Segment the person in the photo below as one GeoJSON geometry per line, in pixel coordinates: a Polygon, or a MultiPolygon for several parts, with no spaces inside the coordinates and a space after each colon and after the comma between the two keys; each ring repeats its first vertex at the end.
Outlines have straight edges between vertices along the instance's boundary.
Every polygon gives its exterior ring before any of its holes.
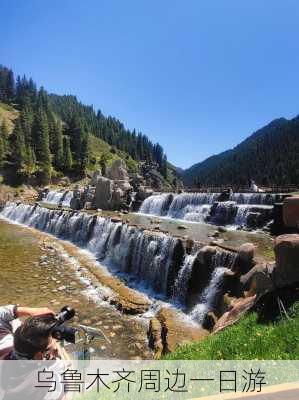
{"type": "Polygon", "coordinates": [[[41,360],[47,357],[51,359],[57,355],[58,349],[57,343],[51,334],[51,328],[55,322],[55,317],[54,312],[50,309],[45,307],[41,308],[36,308],[22,307],[18,305],[8,305],[0,307],[0,360],[18,359],[41,360]],[[22,323],[18,318],[29,317],[22,323]]]}
{"type": "Polygon", "coordinates": [[[68,398],[63,391],[61,386],[55,384],[56,391],[50,393],[47,387],[36,387],[38,373],[42,360],[51,360],[51,364],[47,364],[47,368],[52,366],[56,383],[59,382],[59,373],[65,369],[65,365],[57,364],[62,358],[65,359],[63,350],[52,336],[51,331],[53,326],[56,322],[54,311],[46,307],[36,308],[22,307],[18,305],[8,305],[0,307],[0,360],[13,361],[19,361],[16,363],[0,363],[0,397],[4,400],[18,400],[21,398],[27,398],[31,400],[60,400],[68,398]],[[22,322],[18,319],[23,317],[29,317],[22,322]]]}

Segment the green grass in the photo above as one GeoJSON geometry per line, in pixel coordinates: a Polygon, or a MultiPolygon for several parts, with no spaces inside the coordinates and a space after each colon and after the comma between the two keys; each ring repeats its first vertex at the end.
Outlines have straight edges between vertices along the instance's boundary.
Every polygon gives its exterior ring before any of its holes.
{"type": "Polygon", "coordinates": [[[192,360],[205,360],[209,359],[218,360],[238,360],[255,359],[274,360],[299,359],[299,303],[295,303],[294,311],[291,319],[282,319],[273,323],[264,324],[257,322],[257,313],[252,313],[246,316],[236,325],[229,327],[215,335],[211,335],[202,341],[188,345],[180,346],[174,353],[166,355],[164,359],[173,360],[183,359],[192,360]]]}

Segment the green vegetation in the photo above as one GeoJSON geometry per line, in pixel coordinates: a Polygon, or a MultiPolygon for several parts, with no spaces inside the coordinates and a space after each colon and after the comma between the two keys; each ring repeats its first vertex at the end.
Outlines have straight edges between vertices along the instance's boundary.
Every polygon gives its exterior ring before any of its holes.
{"type": "Polygon", "coordinates": [[[299,145],[299,116],[291,120],[281,119],[275,120],[252,135],[233,149],[211,157],[200,163],[194,165],[183,172],[183,178],[186,184],[191,185],[248,185],[251,178],[254,179],[257,184],[265,186],[270,185],[279,185],[298,184],[299,178],[299,161],[298,157],[299,145]]]}
{"type": "Polygon", "coordinates": [[[88,172],[100,167],[104,170],[117,158],[124,159],[130,171],[137,171],[139,161],[155,162],[157,169],[164,179],[168,179],[168,167],[167,158],[160,144],[153,144],[146,135],[125,129],[124,125],[118,120],[111,116],[105,117],[99,110],[96,114],[92,106],[86,106],[79,102],[75,96],[67,96],[49,95],[42,87],[38,90],[33,80],[18,76],[15,81],[12,70],[0,65],[0,168],[10,172],[14,177],[11,181],[21,183],[33,178],[37,184],[49,184],[52,176],[67,175],[80,179],[86,176],[88,172]]]}
{"type": "Polygon", "coordinates": [[[281,319],[276,322],[266,324],[258,322],[256,313],[254,312],[246,316],[236,325],[229,327],[215,335],[209,336],[200,342],[182,346],[177,349],[174,353],[165,356],[165,359],[172,360],[184,359],[193,360],[203,360],[207,359],[222,360],[230,360],[234,359],[238,360],[257,359],[282,360],[299,358],[299,339],[298,335],[299,325],[299,303],[294,304],[291,319],[281,319]]]}

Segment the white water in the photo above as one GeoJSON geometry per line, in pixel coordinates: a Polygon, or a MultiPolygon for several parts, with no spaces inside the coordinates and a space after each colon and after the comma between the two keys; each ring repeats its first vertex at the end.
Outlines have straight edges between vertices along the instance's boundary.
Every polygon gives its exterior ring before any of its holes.
{"type": "Polygon", "coordinates": [[[197,253],[193,254],[187,254],[184,259],[183,265],[181,268],[175,281],[174,287],[174,291],[173,295],[174,299],[178,301],[182,304],[184,304],[186,300],[189,281],[190,279],[193,267],[193,264],[197,256],[197,253]]]}
{"type": "Polygon", "coordinates": [[[270,207],[277,200],[277,195],[261,193],[234,193],[230,195],[228,201],[221,202],[217,202],[221,193],[190,193],[174,194],[168,193],[166,194],[160,194],[149,196],[142,204],[139,213],[144,214],[152,215],[203,223],[207,222],[219,225],[241,226],[246,227],[247,223],[247,217],[250,210],[254,205],[259,208],[263,213],[263,207],[270,207]]]}
{"type": "Polygon", "coordinates": [[[61,205],[64,207],[70,207],[70,202],[73,196],[73,192],[71,191],[58,191],[50,190],[47,195],[42,201],[49,204],[58,205],[56,206],[61,205]]]}
{"type": "MultiPolygon", "coordinates": [[[[7,203],[0,215],[11,220],[40,230],[72,242],[87,250],[112,273],[122,274],[130,286],[141,288],[146,292],[151,291],[155,297],[165,299],[169,298],[179,302],[184,305],[187,295],[194,263],[200,249],[195,249],[192,255],[185,255],[180,266],[180,258],[176,259],[177,250],[181,247],[179,239],[163,234],[144,233],[141,229],[125,224],[113,222],[109,219],[90,215],[80,212],[67,212],[60,210],[51,210],[37,205],[33,206],[13,203],[7,203]]],[[[234,259],[231,252],[217,251],[213,259],[212,269],[222,266],[231,266],[234,259]]],[[[217,286],[213,275],[211,282],[200,297],[200,303],[197,308],[202,308],[201,302],[205,304],[207,310],[213,299],[213,288],[217,286]]]]}
{"type": "Polygon", "coordinates": [[[191,318],[197,322],[197,323],[202,324],[205,316],[212,308],[216,297],[220,289],[223,279],[225,273],[229,271],[227,268],[221,267],[217,267],[214,271],[212,275],[211,280],[209,284],[203,292],[200,298],[199,302],[193,309],[190,314],[191,318]]]}

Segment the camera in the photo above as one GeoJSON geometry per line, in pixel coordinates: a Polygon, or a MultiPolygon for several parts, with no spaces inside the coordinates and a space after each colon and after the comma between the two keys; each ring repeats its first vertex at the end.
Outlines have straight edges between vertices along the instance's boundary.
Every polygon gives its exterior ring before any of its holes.
{"type": "Polygon", "coordinates": [[[65,322],[71,319],[75,316],[75,310],[72,308],[68,306],[64,306],[61,310],[55,317],[56,321],[51,330],[52,337],[58,340],[64,340],[71,343],[75,343],[76,341],[76,333],[78,331],[74,328],[70,327],[64,325],[65,322]]]}

